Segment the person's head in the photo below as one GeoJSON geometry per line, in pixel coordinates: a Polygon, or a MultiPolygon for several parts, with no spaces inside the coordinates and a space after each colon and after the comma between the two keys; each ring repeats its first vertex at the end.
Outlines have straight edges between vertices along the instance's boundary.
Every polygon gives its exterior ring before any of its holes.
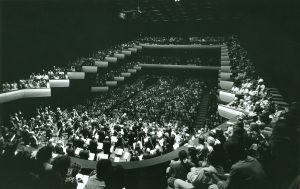
{"type": "Polygon", "coordinates": [[[62,155],[64,156],[58,156],[54,159],[52,163],[53,165],[53,170],[57,171],[63,178],[65,178],[68,172],[69,166],[70,168],[71,160],[69,156],[62,155]]]}
{"type": "Polygon", "coordinates": [[[209,164],[215,167],[221,165],[224,157],[222,157],[222,156],[217,149],[216,151],[212,151],[208,156],[208,160],[209,164]]]}
{"type": "Polygon", "coordinates": [[[189,148],[188,149],[188,153],[191,158],[192,158],[196,157],[197,153],[197,151],[195,147],[191,147],[189,148]]]}
{"type": "Polygon", "coordinates": [[[106,159],[102,159],[98,161],[96,169],[97,173],[97,178],[101,180],[106,180],[109,176],[111,174],[112,168],[112,164],[110,160],[106,159]]]}
{"type": "Polygon", "coordinates": [[[230,140],[226,142],[224,148],[225,146],[225,152],[227,153],[229,160],[233,163],[235,163],[240,160],[244,160],[246,157],[246,152],[242,144],[238,142],[230,140]]]}
{"type": "Polygon", "coordinates": [[[180,150],[178,154],[179,158],[181,162],[185,162],[186,158],[187,160],[188,155],[186,151],[184,150],[180,150]]]}
{"type": "Polygon", "coordinates": [[[86,161],[89,157],[89,151],[85,150],[81,150],[79,154],[80,159],[86,159],[86,161]]]}
{"type": "Polygon", "coordinates": [[[40,149],[38,151],[36,155],[36,158],[38,162],[44,163],[46,162],[50,162],[50,160],[52,157],[52,148],[49,146],[45,146],[40,149]]]}
{"type": "Polygon", "coordinates": [[[199,144],[203,144],[204,145],[205,140],[204,136],[200,135],[202,136],[199,136],[199,140],[198,138],[199,144]]]}

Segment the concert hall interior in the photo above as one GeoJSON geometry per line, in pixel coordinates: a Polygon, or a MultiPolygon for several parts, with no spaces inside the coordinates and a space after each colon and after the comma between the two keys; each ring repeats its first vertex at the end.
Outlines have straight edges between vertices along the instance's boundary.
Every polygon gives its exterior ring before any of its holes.
{"type": "Polygon", "coordinates": [[[293,0],[243,0],[30,0],[0,0],[0,188],[9,189],[211,189],[300,189],[300,27],[299,16],[300,2],[293,0]]]}

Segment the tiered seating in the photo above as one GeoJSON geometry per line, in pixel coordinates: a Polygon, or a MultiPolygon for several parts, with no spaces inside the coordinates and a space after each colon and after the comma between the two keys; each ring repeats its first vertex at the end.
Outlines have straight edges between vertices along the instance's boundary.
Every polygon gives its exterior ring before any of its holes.
{"type": "MultiPolygon", "coordinates": [[[[74,70],[68,73],[69,80],[50,80],[50,87],[67,87],[77,80],[87,80],[90,74],[96,74],[103,69],[108,69],[111,64],[115,69],[103,71],[103,73],[113,74],[105,82],[106,86],[89,86],[92,92],[108,92],[95,98],[88,99],[86,103],[76,105],[70,108],[51,108],[47,107],[39,108],[37,112],[31,119],[27,119],[19,112],[11,116],[6,126],[1,128],[2,141],[11,142],[21,141],[22,145],[36,148],[46,145],[38,151],[34,161],[40,165],[39,169],[28,168],[28,174],[34,173],[43,179],[43,172],[50,167],[50,159],[54,156],[53,171],[59,161],[69,162],[65,167],[70,168],[70,159],[65,154],[72,157],[72,161],[77,162],[89,168],[96,168],[94,160],[109,159],[117,163],[128,161],[136,161],[161,156],[160,161],[174,159],[174,153],[183,150],[189,150],[189,160],[181,160],[193,168],[182,177],[177,177],[172,170],[172,165],[167,176],[171,177],[168,181],[169,185],[189,184],[190,189],[201,185],[223,188],[227,185],[225,172],[229,172],[231,166],[223,150],[227,143],[233,142],[242,147],[240,155],[245,153],[254,157],[251,161],[266,165],[270,151],[270,139],[273,129],[269,124],[285,118],[286,112],[273,106],[272,99],[279,100],[283,99],[274,89],[270,89],[268,94],[263,80],[255,75],[253,67],[248,61],[243,62],[246,56],[237,39],[233,38],[221,47],[221,66],[219,76],[220,100],[228,105],[219,105],[218,109],[220,115],[231,120],[219,126],[224,121],[216,112],[214,97],[217,89],[212,89],[208,99],[210,99],[208,115],[204,128],[194,129],[193,125],[197,116],[197,110],[205,84],[199,81],[191,79],[180,81],[171,77],[143,77],[135,81],[116,87],[118,83],[135,74],[141,67],[135,64],[130,69],[124,64],[120,65],[120,73],[117,66],[119,62],[139,49],[135,47],[121,52],[109,51],[109,55],[101,53],[97,56],[101,58],[96,61],[87,61],[85,65],[81,65],[82,71],[74,70]],[[187,177],[190,183],[184,182],[187,177]],[[168,153],[165,157],[160,155],[168,153]],[[41,159],[40,153],[44,154],[41,159]],[[194,180],[195,176],[200,179],[194,180]],[[250,95],[256,97],[251,99],[250,95]],[[85,161],[78,160],[79,157],[85,161]]],[[[4,160],[11,160],[26,157],[23,150],[19,148],[17,156],[14,155],[16,146],[8,146],[2,156],[2,150],[0,157],[4,160]]],[[[181,39],[172,39],[167,43],[182,43],[181,39]]],[[[133,165],[133,169],[143,166],[140,162],[133,165]]],[[[156,163],[145,160],[148,167],[156,163]]],[[[241,176],[230,180],[238,183],[241,176]]],[[[14,161],[2,161],[9,164],[13,167],[14,161]]],[[[157,43],[164,43],[165,39],[157,39],[157,43]]],[[[259,168],[260,176],[264,174],[263,169],[259,168]]],[[[71,178],[79,172],[71,173],[71,178]]],[[[210,38],[214,43],[217,39],[210,38]]],[[[72,165],[74,171],[77,165],[72,165]]],[[[125,168],[126,164],[120,164],[125,168]]],[[[244,174],[253,173],[249,171],[244,174]]]]}

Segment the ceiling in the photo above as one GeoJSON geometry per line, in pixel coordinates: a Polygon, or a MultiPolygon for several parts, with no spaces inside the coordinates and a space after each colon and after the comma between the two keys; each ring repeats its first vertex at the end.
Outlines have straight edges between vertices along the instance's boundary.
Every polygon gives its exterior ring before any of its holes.
{"type": "Polygon", "coordinates": [[[243,12],[231,5],[228,1],[225,3],[221,0],[180,0],[179,2],[175,2],[175,0],[112,0],[111,4],[112,3],[115,8],[121,12],[126,12],[126,20],[138,20],[144,22],[171,22],[194,21],[201,21],[224,20],[232,19],[236,20],[240,19],[242,13],[243,12]],[[137,11],[139,6],[140,13],[137,11]]]}

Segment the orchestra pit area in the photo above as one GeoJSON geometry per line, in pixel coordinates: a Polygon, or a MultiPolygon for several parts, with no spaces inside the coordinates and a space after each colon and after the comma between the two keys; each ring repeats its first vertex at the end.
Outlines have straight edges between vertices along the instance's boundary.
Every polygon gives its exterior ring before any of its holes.
{"type": "MultiPolygon", "coordinates": [[[[0,188],[35,189],[191,189],[300,189],[300,125],[297,87],[290,87],[287,82],[294,86],[299,82],[293,62],[298,57],[293,52],[281,51],[268,43],[257,36],[255,27],[245,31],[245,27],[262,26],[261,15],[266,23],[273,20],[274,26],[267,26],[258,35],[263,36],[270,30],[280,26],[271,16],[260,9],[253,15],[243,6],[234,1],[230,2],[171,0],[138,1],[126,0],[71,2],[65,0],[61,2],[1,2],[4,11],[3,18],[4,44],[0,52],[4,54],[0,74],[0,188]],[[285,66],[290,71],[282,71],[286,55],[291,62],[285,66]],[[263,48],[267,49],[263,55],[258,52],[263,48]],[[22,33],[13,32],[23,27],[22,33]],[[18,46],[24,49],[12,48],[18,46]],[[271,65],[268,60],[274,60],[271,65]]],[[[281,39],[279,34],[273,34],[277,39],[281,39]]]]}

